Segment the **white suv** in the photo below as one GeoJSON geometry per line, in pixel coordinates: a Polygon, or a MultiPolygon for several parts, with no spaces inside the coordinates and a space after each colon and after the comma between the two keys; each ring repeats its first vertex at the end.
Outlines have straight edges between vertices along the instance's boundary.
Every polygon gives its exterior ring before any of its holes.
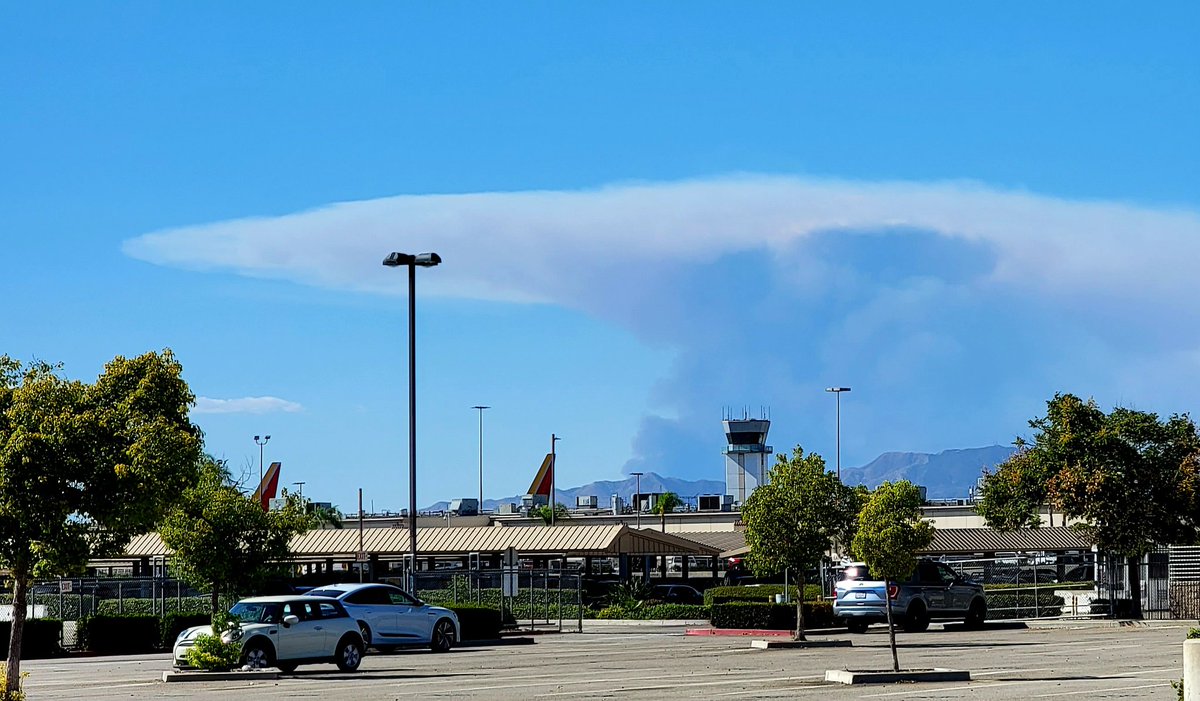
{"type": "MultiPolygon", "coordinates": [[[[241,664],[254,668],[275,667],[286,673],[292,672],[299,664],[320,663],[335,663],[342,671],[356,671],[361,663],[365,647],[357,623],[338,601],[322,598],[299,596],[271,596],[244,599],[231,608],[230,615],[240,620],[240,627],[222,634],[226,642],[241,642],[241,664]]],[[[182,630],[175,642],[173,650],[174,665],[178,668],[188,667],[187,652],[200,634],[212,634],[212,626],[198,626],[182,630]]]]}

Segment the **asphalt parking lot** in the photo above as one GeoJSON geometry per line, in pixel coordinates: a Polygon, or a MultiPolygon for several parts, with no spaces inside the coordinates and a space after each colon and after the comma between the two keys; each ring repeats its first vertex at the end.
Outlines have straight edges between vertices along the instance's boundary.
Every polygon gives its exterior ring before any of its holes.
{"type": "Polygon", "coordinates": [[[23,668],[31,674],[25,685],[30,699],[138,699],[307,698],[335,700],[430,698],[453,699],[654,699],[671,698],[956,699],[1175,699],[1169,682],[1182,676],[1182,645],[1187,625],[1061,629],[989,630],[981,632],[935,630],[899,636],[901,666],[913,668],[949,667],[970,669],[974,679],[970,683],[904,684],[848,687],[823,683],[824,670],[832,668],[891,668],[886,630],[855,636],[843,633],[820,637],[851,638],[855,647],[796,650],[751,650],[749,638],[684,636],[678,627],[614,627],[595,632],[543,635],[533,645],[461,648],[443,656],[423,651],[368,655],[359,674],[343,674],[331,665],[310,666],[277,681],[178,683],[156,681],[171,666],[167,655],[25,661],[23,668]]]}

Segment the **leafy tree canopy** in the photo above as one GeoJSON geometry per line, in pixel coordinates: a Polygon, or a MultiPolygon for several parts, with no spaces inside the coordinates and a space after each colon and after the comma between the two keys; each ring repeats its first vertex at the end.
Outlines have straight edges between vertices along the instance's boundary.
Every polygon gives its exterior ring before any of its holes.
{"type": "Polygon", "coordinates": [[[900,579],[906,577],[915,569],[917,552],[927,547],[932,542],[934,527],[921,519],[922,502],[919,489],[907,480],[893,483],[884,482],[870,496],[858,516],[858,530],[852,542],[852,551],[859,560],[866,564],[874,576],[884,579],[900,579]]]}
{"type": "Polygon", "coordinates": [[[305,532],[327,517],[324,513],[309,512],[298,495],[284,492],[285,507],[264,512],[254,499],[242,493],[232,480],[224,462],[206,456],[201,460],[200,479],[197,484],[185,490],[180,505],[166,517],[158,532],[172,552],[172,566],[181,578],[193,585],[210,591],[214,617],[219,615],[219,598],[221,594],[238,594],[251,591],[270,579],[285,574],[291,557],[290,542],[293,536],[305,532]]]}
{"type": "Polygon", "coordinates": [[[90,558],[115,554],[135,535],[151,530],[170,506],[196,479],[196,466],[201,447],[201,432],[187,418],[194,397],[181,376],[182,368],[169,350],[133,358],[115,357],[93,384],[62,378],[59,366],[37,361],[26,365],[0,355],[0,565],[9,569],[14,580],[14,617],[6,677],[6,691],[19,689],[19,655],[28,586],[31,578],[64,575],[80,570],[90,558]]]}
{"type": "Polygon", "coordinates": [[[747,565],[759,576],[769,576],[789,570],[802,577],[806,570],[815,567],[830,549],[835,538],[845,542],[852,537],[862,499],[860,491],[842,484],[834,474],[827,471],[822,457],[814,453],[805,454],[801,446],[796,446],[790,459],[781,454],[777,456],[777,464],[770,470],[768,482],[754,490],[743,506],[742,515],[746,525],[745,535],[750,551],[747,565]]]}
{"type": "Polygon", "coordinates": [[[1106,415],[1092,400],[1086,402],[1071,394],[1058,394],[1047,403],[1047,415],[1030,421],[1034,440],[990,474],[985,474],[979,510],[990,526],[1002,530],[1038,525],[1037,507],[1044,502],[1051,503],[1069,517],[1082,521],[1077,527],[1104,551],[1129,557],[1139,557],[1157,544],[1185,544],[1195,542],[1200,521],[1200,466],[1196,460],[1200,444],[1194,423],[1185,415],[1173,415],[1165,420],[1152,413],[1118,407],[1106,415]]]}

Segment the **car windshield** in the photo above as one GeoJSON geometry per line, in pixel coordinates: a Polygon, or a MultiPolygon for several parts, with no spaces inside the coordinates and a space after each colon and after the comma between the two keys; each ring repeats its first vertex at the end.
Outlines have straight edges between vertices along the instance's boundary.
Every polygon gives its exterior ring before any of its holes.
{"type": "Polygon", "coordinates": [[[868,580],[872,580],[870,573],[865,565],[850,565],[844,568],[842,575],[842,581],[868,580]]]}
{"type": "Polygon", "coordinates": [[[279,621],[279,605],[275,603],[257,603],[239,602],[230,609],[229,614],[245,623],[270,623],[279,621]]]}

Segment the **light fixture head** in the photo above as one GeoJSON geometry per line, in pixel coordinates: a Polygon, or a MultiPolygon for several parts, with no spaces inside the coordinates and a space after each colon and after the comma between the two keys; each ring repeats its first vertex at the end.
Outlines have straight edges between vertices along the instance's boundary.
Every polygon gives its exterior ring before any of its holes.
{"type": "Polygon", "coordinates": [[[399,252],[392,252],[383,261],[383,266],[396,267],[408,265],[414,265],[424,267],[430,267],[435,266],[441,263],[441,258],[438,254],[430,252],[413,255],[399,252]]]}

